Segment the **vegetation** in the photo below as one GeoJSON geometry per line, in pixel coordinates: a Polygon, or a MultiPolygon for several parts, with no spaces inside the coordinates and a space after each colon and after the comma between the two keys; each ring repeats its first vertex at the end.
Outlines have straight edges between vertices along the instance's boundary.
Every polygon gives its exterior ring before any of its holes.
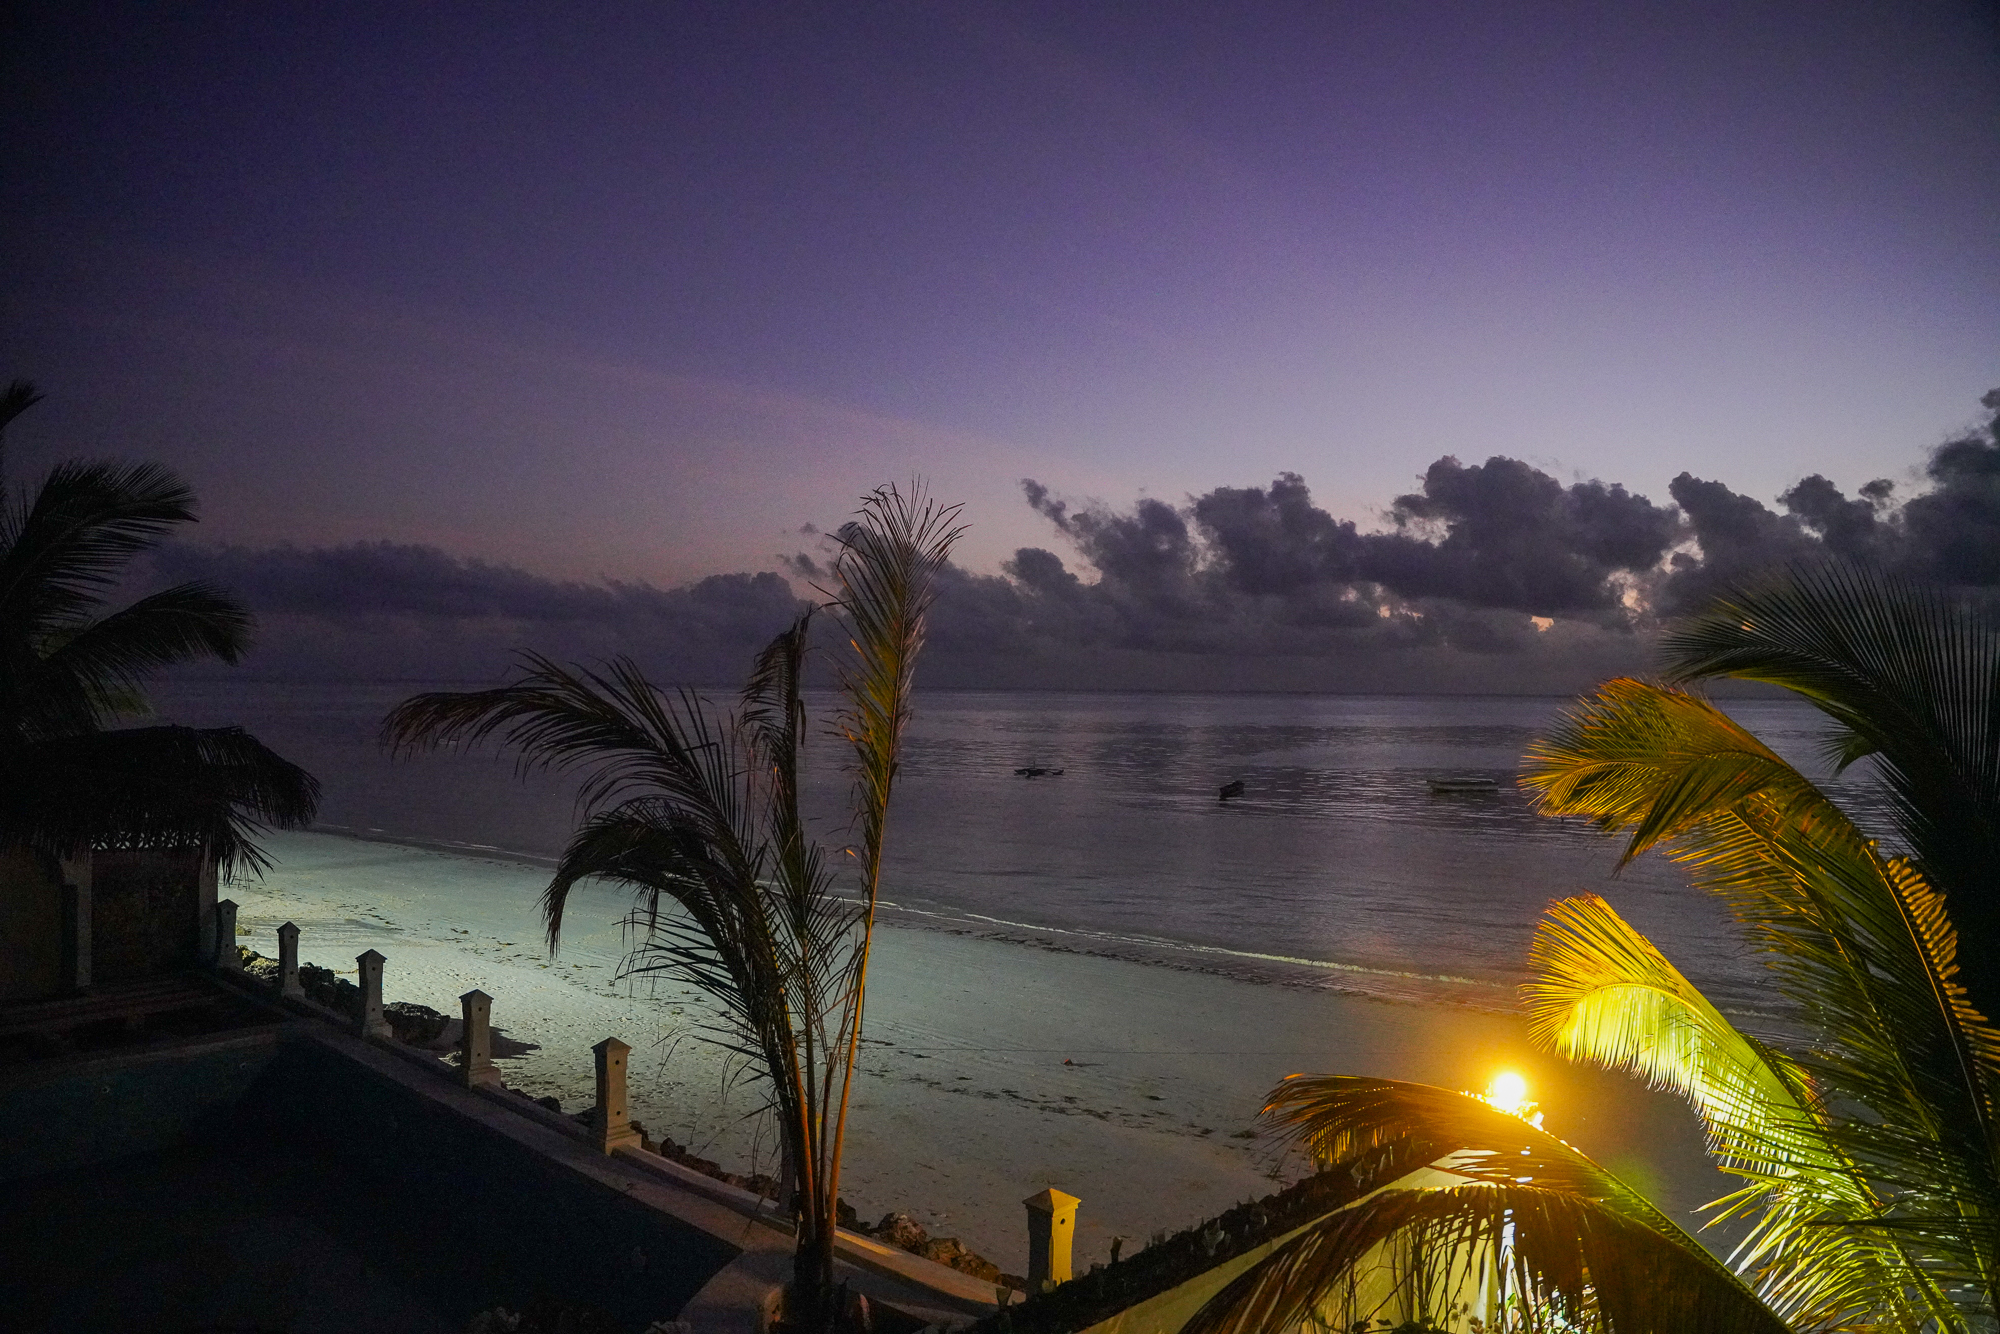
{"type": "Polygon", "coordinates": [[[582,816],[542,900],[550,950],[558,947],[566,898],[577,883],[594,878],[630,888],[642,941],[627,970],[662,970],[688,980],[721,1003],[725,1028],[711,1035],[745,1057],[765,1081],[778,1123],[797,1226],[796,1260],[786,1323],[812,1331],[837,1327],[844,1314],[834,1283],[834,1246],[842,1145],[864,1013],[866,975],[889,806],[933,584],[959,534],[953,510],[884,487],[867,498],[857,521],[840,533],[831,607],[850,639],[838,678],[846,706],[837,726],[853,757],[858,895],[842,896],[825,848],[807,835],[799,807],[799,764],[809,722],[801,695],[812,617],[801,618],[761,652],[733,713],[717,718],[698,694],[660,691],[627,659],[590,672],[526,654],[520,679],[487,691],[418,695],[398,706],[385,722],[385,738],[399,751],[497,738],[528,766],[579,773],[582,816]]]}
{"type": "MultiPolygon", "coordinates": [[[[238,728],[112,727],[149,711],[140,687],[158,670],[204,657],[234,663],[247,645],[253,618],[237,600],[205,583],[182,583],[107,613],[103,603],[129,564],[178,525],[195,521],[194,496],[185,484],[160,465],[74,461],[58,464],[33,492],[14,498],[4,481],[4,454],[0,454],[0,845],[27,848],[44,860],[59,860],[93,847],[205,846],[227,868],[261,861],[252,838],[262,826],[296,827],[311,821],[319,798],[315,780],[238,728]]],[[[41,398],[30,384],[15,380],[0,397],[0,430],[41,398]]]]}
{"type": "Polygon", "coordinates": [[[1307,1315],[1352,1321],[1347,1283],[1383,1242],[1421,1259],[1405,1288],[1423,1318],[1446,1318],[1489,1275],[1511,1300],[1507,1315],[1524,1328],[1607,1330],[1959,1330],[1991,1327],[2000,1243],[2000,1165],[1994,1135],[2000,1040],[1960,975],[1958,940],[1944,902],[1988,904],[1980,873],[1993,836],[2000,636],[1982,614],[1935,592],[1846,567],[1825,567],[1722,598],[1666,641],[1676,685],[1618,679],[1579,703],[1527,756],[1522,779],[1547,814],[1585,817],[1627,838],[1625,860],[1657,847],[1723,902],[1789,1011],[1769,1032],[1744,1032],[1602,899],[1587,895],[1555,903],[1536,936],[1525,998],[1533,1037],[1563,1056],[1632,1072],[1684,1096],[1701,1118],[1716,1163],[1743,1183],[1710,1210],[1745,1230],[1726,1267],[1617,1178],[1530,1122],[1468,1095],[1394,1081],[1296,1076],[1273,1091],[1266,1116],[1336,1169],[1385,1188],[1414,1169],[1439,1163],[1454,1185],[1391,1189],[1313,1226],[1225,1290],[1189,1325],[1189,1334],[1281,1328],[1307,1315]],[[1791,686],[1836,721],[1826,752],[1840,766],[1873,755],[1889,788],[1906,854],[1886,852],[1810,781],[1685,682],[1723,674],[1791,686]]]}

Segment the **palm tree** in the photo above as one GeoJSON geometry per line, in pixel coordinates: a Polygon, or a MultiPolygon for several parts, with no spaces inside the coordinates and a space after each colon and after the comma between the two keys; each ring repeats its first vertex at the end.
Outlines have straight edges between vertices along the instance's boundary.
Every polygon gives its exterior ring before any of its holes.
{"type": "Polygon", "coordinates": [[[837,725],[853,756],[858,894],[841,896],[825,850],[806,833],[798,805],[799,758],[808,725],[802,690],[812,614],[800,618],[760,653],[734,712],[717,719],[692,691],[661,692],[626,658],[593,672],[524,654],[522,676],[494,690],[416,695],[385,720],[385,739],[397,752],[496,739],[530,767],[580,773],[582,819],[541,901],[550,951],[559,944],[566,897],[584,879],[610,881],[632,890],[641,942],[626,972],[666,971],[693,983],[721,1003],[721,1025],[708,1035],[744,1056],[767,1087],[785,1157],[798,1239],[786,1321],[806,1330],[833,1329],[843,1317],[833,1278],[842,1144],[863,1019],[866,977],[889,805],[934,583],[960,533],[955,513],[889,486],[866,497],[858,519],[840,534],[831,604],[851,642],[838,679],[847,704],[837,725]]]}
{"type": "Polygon", "coordinates": [[[1711,1208],[1747,1229],[1724,1270],[1687,1234],[1581,1155],[1471,1096],[1380,1080],[1292,1080],[1274,1092],[1266,1115],[1321,1154],[1390,1189],[1306,1231],[1218,1296],[1189,1327],[1202,1333],[1268,1328],[1327,1307],[1384,1238],[1458,1258],[1459,1273],[1435,1264],[1429,1311],[1467,1290],[1466,1256],[1497,1257],[1524,1325],[1613,1331],[1721,1329],[1959,1330],[1991,1327],[2000,1261],[2000,1161],[1994,1135],[2000,1039],[1960,981],[1957,938],[1929,866],[1963,867],[1933,811],[1916,809],[1933,794],[1946,811],[1979,809],[1977,769],[1952,786],[1937,757],[1977,755],[1974,677],[1997,653],[1992,629],[1942,597],[1851,570],[1817,571],[1724,599],[1668,641],[1679,670],[1807,681],[1842,728],[1828,746],[1838,761],[1883,754],[1903,829],[1932,836],[1936,860],[1887,853],[1810,781],[1694,690],[1627,679],[1606,683],[1528,753],[1522,779],[1548,815],[1580,815],[1627,837],[1625,861],[1656,847],[1687,867],[1695,884],[1720,898],[1789,1011],[1765,1033],[1740,1029],[1597,896],[1557,902],[1536,934],[1524,996],[1532,1037],[1561,1055],[1635,1073],[1686,1098],[1702,1120],[1715,1161],[1744,1185],[1711,1208]],[[1466,1184],[1441,1190],[1394,1186],[1411,1168],[1434,1164],[1466,1184]],[[1876,712],[1860,685],[1871,679],[1888,695],[1876,712]]]}
{"type": "MultiPolygon", "coordinates": [[[[253,837],[265,824],[291,828],[310,822],[319,796],[316,782],[238,728],[149,727],[116,729],[111,724],[148,712],[141,686],[160,669],[205,657],[235,663],[247,645],[253,619],[239,601],[202,582],[177,585],[107,613],[102,604],[129,563],[195,516],[192,491],[159,465],[72,461],[58,464],[33,493],[15,500],[4,487],[4,454],[0,454],[0,846],[26,847],[45,860],[59,860],[93,847],[202,846],[226,868],[262,864],[253,837]]],[[[0,430],[41,398],[30,383],[16,379],[0,397],[0,430]]]]}
{"type": "MultiPolygon", "coordinates": [[[[1835,723],[1823,747],[1836,772],[1867,757],[1887,788],[1897,837],[1928,882],[1947,897],[1971,958],[2000,959],[2000,623],[1991,604],[1952,596],[1943,589],[1845,563],[1831,563],[1722,595],[1663,637],[1667,679],[1684,683],[1721,677],[1779,685],[1809,700],[1835,723]]],[[[1984,1014],[2000,1014],[2000,968],[1987,968],[1963,980],[1969,996],[1984,1014]]]]}

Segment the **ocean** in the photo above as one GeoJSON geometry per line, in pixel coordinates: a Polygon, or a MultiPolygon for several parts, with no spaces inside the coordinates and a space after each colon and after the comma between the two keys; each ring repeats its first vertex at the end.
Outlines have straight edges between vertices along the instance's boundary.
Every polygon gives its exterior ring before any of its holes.
{"type": "MultiPolygon", "coordinates": [[[[1648,856],[1614,876],[1619,842],[1580,823],[1538,817],[1512,783],[1519,756],[1567,701],[1555,698],[933,691],[920,694],[892,809],[883,902],[886,921],[1283,985],[1494,1010],[1509,1008],[1537,918],[1552,899],[1585,890],[1601,893],[1726,1009],[1758,1012],[1763,988],[1720,912],[1663,859],[1648,856]],[[1493,777],[1493,794],[1433,795],[1425,780],[1434,775],[1493,777]],[[1224,803],[1218,789],[1237,780],[1244,794],[1224,803]]],[[[510,757],[445,754],[393,760],[376,736],[384,711],[414,691],[464,685],[179,682],[156,694],[163,719],[207,725],[237,721],[323,781],[321,831],[488,860],[553,861],[576,817],[571,785],[543,774],[521,776],[510,757]]],[[[1822,717],[1798,701],[1732,702],[1731,713],[1809,772],[1822,717]]],[[[846,844],[844,748],[830,735],[808,745],[807,805],[825,842],[846,844]]]]}

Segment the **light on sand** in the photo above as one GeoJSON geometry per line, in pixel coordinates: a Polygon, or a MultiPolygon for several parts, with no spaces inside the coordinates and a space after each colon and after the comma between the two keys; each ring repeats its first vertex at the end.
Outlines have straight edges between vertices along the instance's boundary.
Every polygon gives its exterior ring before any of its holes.
{"type": "Polygon", "coordinates": [[[1512,1071],[1504,1071],[1493,1077],[1484,1099],[1497,1109],[1510,1114],[1519,1115],[1527,1104],[1527,1084],[1524,1077],[1512,1071]]]}

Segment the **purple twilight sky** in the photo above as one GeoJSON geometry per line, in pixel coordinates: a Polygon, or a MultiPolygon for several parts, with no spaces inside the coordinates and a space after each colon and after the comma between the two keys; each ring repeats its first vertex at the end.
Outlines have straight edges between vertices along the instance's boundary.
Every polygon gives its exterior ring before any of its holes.
{"type": "Polygon", "coordinates": [[[1146,3],[105,5],[70,1],[17,9],[7,38],[5,366],[50,395],[9,437],[21,470],[76,451],[159,457],[187,472],[205,498],[204,540],[306,546],[388,538],[557,576],[676,583],[712,572],[771,569],[872,484],[920,471],[969,507],[968,567],[991,572],[1018,546],[1064,546],[1018,482],[1121,507],[1302,473],[1318,505],[1367,526],[1440,455],[1519,457],[1566,482],[1598,476],[1667,503],[1666,482],[1684,469],[1768,502],[1804,474],[1906,481],[2000,379],[2000,70],[1992,9],[1956,3],[1146,3]]]}

